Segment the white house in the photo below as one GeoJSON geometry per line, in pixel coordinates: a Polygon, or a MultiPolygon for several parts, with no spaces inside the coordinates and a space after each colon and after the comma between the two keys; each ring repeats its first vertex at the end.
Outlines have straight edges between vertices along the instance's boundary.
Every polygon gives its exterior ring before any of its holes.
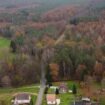
{"type": "Polygon", "coordinates": [[[56,99],[56,104],[59,105],[60,105],[61,101],[60,99],[56,99]]]}
{"type": "Polygon", "coordinates": [[[90,98],[86,97],[84,97],[83,96],[82,101],[90,102],[91,101],[90,98]]]}
{"type": "Polygon", "coordinates": [[[47,105],[55,105],[56,103],[56,95],[54,94],[48,94],[46,95],[47,105]]]}
{"type": "Polygon", "coordinates": [[[31,96],[29,94],[25,93],[20,93],[15,95],[13,100],[12,101],[13,105],[29,105],[31,100],[31,96]]]}
{"type": "Polygon", "coordinates": [[[57,96],[54,94],[48,94],[46,95],[47,105],[60,105],[61,100],[55,97],[57,96]]]}

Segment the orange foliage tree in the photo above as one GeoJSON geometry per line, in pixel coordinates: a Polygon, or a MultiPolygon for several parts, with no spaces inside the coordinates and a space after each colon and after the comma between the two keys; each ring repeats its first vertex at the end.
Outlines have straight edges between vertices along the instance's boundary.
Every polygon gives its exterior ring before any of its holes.
{"type": "Polygon", "coordinates": [[[52,63],[48,66],[50,66],[50,68],[53,80],[55,81],[58,80],[59,69],[59,65],[55,63],[52,63]]]}

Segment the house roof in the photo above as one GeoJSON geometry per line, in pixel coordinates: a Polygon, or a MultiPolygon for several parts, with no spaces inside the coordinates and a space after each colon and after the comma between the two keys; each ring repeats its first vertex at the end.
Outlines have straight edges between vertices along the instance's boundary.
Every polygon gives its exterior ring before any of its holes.
{"type": "Polygon", "coordinates": [[[84,97],[83,96],[82,101],[85,101],[90,102],[91,101],[90,98],[86,97],[84,97]]]}
{"type": "Polygon", "coordinates": [[[46,97],[47,101],[56,101],[56,95],[54,94],[47,94],[46,97]]]}
{"type": "Polygon", "coordinates": [[[63,84],[60,84],[59,88],[63,88],[67,89],[68,88],[66,83],[61,83],[63,84]]]}
{"type": "Polygon", "coordinates": [[[81,101],[75,101],[73,105],[90,105],[92,104],[87,102],[81,101]]]}
{"type": "Polygon", "coordinates": [[[93,103],[90,105],[100,105],[100,103],[99,103],[95,102],[97,103],[93,103]]]}
{"type": "Polygon", "coordinates": [[[30,95],[26,93],[20,93],[16,95],[15,94],[15,98],[18,100],[29,100],[30,95]]]}

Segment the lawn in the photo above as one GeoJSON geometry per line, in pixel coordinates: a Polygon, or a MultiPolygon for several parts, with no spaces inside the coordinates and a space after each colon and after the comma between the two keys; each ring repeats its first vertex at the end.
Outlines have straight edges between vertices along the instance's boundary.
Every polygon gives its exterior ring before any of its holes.
{"type": "Polygon", "coordinates": [[[39,89],[37,86],[33,85],[34,86],[29,86],[17,88],[6,88],[4,89],[0,88],[0,105],[2,105],[2,102],[4,102],[4,105],[11,105],[11,100],[13,97],[13,95],[17,94],[15,93],[26,92],[32,94],[32,98],[34,103],[35,103],[35,99],[36,100],[39,89]]]}
{"type": "MultiPolygon", "coordinates": [[[[75,98],[73,94],[71,93],[66,93],[64,94],[59,94],[57,97],[61,99],[61,101],[60,105],[71,105],[73,102],[75,98]]],[[[81,95],[85,94],[82,92],[84,92],[81,87],[79,83],[80,82],[72,81],[65,81],[65,83],[67,83],[69,89],[72,90],[72,86],[75,84],[77,88],[77,93],[78,99],[79,97],[80,99],[81,95]]],[[[100,97],[100,102],[101,104],[99,105],[105,105],[105,95],[101,96],[97,96],[95,97],[100,97]]],[[[93,83],[92,86],[93,88],[91,89],[98,90],[100,88],[99,84],[95,83],[93,83]]],[[[56,92],[53,91],[55,90],[50,88],[48,91],[48,94],[52,94],[56,92]]],[[[44,94],[43,103],[42,105],[47,105],[46,100],[45,96],[46,97],[44,94]]],[[[53,83],[53,86],[59,86],[61,82],[55,82],[57,83],[53,83]]],[[[91,99],[94,101],[94,97],[92,95],[91,99]]]]}
{"type": "MultiPolygon", "coordinates": [[[[57,95],[58,99],[59,97],[61,101],[60,105],[71,105],[69,104],[73,103],[74,99],[74,95],[71,93],[65,93],[57,95]]],[[[78,89],[79,85],[75,82],[71,81],[67,81],[69,82],[66,82],[70,90],[71,89],[72,89],[73,84],[75,84],[77,87],[78,89]]],[[[48,94],[54,94],[55,92],[54,93],[55,90],[51,88],[48,90],[48,94]]],[[[46,100],[45,96],[46,97],[44,94],[43,103],[42,105],[47,105],[46,100]]],[[[57,83],[53,83],[54,86],[59,86],[60,82],[55,82],[57,83]]]]}

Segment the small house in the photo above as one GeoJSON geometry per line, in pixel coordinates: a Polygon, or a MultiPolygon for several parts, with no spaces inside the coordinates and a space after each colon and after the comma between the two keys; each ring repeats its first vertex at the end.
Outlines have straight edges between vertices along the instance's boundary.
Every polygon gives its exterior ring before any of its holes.
{"type": "Polygon", "coordinates": [[[31,100],[31,96],[29,94],[25,93],[20,93],[15,95],[13,100],[12,101],[13,105],[29,105],[31,100]]]}
{"type": "Polygon", "coordinates": [[[62,93],[67,93],[68,91],[68,87],[66,83],[61,83],[63,84],[60,84],[59,88],[59,92],[62,93]]]}
{"type": "Polygon", "coordinates": [[[77,101],[74,102],[73,105],[91,105],[91,101],[90,98],[86,97],[83,97],[81,100],[77,101]]]}
{"type": "Polygon", "coordinates": [[[90,102],[91,101],[90,98],[86,97],[84,97],[83,96],[82,101],[86,102],[90,102]]]}
{"type": "Polygon", "coordinates": [[[93,103],[90,104],[92,105],[99,105],[101,104],[97,102],[93,102],[93,103]]]}
{"type": "Polygon", "coordinates": [[[76,101],[71,105],[91,105],[91,103],[90,102],[86,102],[81,100],[82,101],[76,101]]]}
{"type": "Polygon", "coordinates": [[[56,95],[54,94],[48,94],[46,95],[47,105],[56,105],[56,95]]]}

